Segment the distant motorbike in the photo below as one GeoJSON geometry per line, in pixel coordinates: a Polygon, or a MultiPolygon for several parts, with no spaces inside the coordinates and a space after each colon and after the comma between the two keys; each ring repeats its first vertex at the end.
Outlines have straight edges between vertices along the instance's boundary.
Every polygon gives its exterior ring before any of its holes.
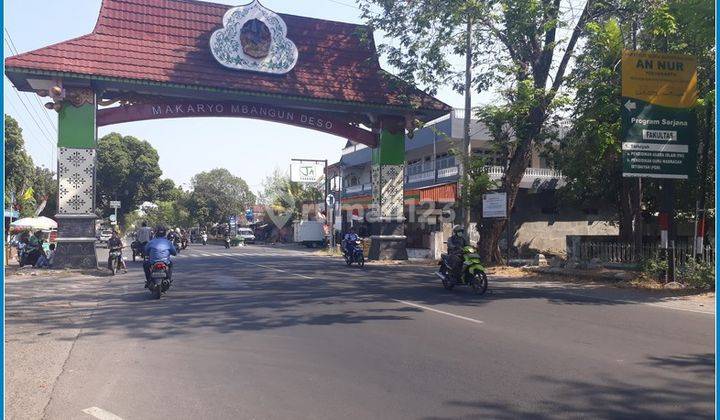
{"type": "Polygon", "coordinates": [[[168,290],[172,282],[172,278],[170,268],[167,263],[161,261],[151,263],[150,270],[150,281],[146,282],[146,288],[150,289],[151,294],[154,299],[160,299],[161,294],[168,290]]]}
{"type": "Polygon", "coordinates": [[[132,257],[134,262],[138,256],[144,259],[145,258],[143,245],[138,241],[134,241],[131,243],[132,257]]]}
{"type": "Polygon", "coordinates": [[[484,294],[487,290],[488,284],[487,275],[475,248],[471,246],[465,246],[462,251],[462,266],[459,273],[453,266],[451,258],[448,254],[442,254],[437,275],[440,278],[445,289],[450,290],[456,285],[461,285],[470,286],[475,294],[480,295],[484,294]]]}
{"type": "Polygon", "coordinates": [[[229,237],[225,237],[224,241],[224,245],[227,250],[228,248],[229,250],[231,241],[229,237]]]}
{"type": "Polygon", "coordinates": [[[186,236],[182,236],[181,241],[181,249],[185,250],[188,246],[188,237],[186,236]]]}
{"type": "Polygon", "coordinates": [[[108,267],[111,271],[113,276],[115,275],[118,269],[124,268],[122,258],[122,248],[114,248],[109,251],[108,267]]]}
{"type": "Polygon", "coordinates": [[[347,265],[349,266],[356,262],[359,267],[364,267],[365,260],[362,248],[362,241],[358,240],[351,244],[344,244],[343,249],[343,256],[347,265]]]}
{"type": "Polygon", "coordinates": [[[208,238],[206,234],[203,234],[202,237],[202,245],[207,245],[207,238],[208,238]]]}

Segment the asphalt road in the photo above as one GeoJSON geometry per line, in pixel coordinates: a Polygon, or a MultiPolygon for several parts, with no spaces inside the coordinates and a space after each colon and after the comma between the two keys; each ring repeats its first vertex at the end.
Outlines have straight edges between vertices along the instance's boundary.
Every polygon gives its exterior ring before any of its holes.
{"type": "Polygon", "coordinates": [[[129,274],[78,281],[59,280],[31,286],[8,285],[8,324],[17,331],[40,327],[57,354],[67,354],[48,384],[48,399],[41,416],[50,419],[297,419],[604,418],[712,418],[714,411],[714,315],[645,304],[635,304],[584,294],[562,287],[538,288],[529,283],[490,280],[491,291],[481,298],[462,288],[448,292],[442,289],[432,267],[367,265],[364,269],[346,267],[341,260],[312,255],[305,251],[258,246],[228,249],[212,245],[190,247],[176,261],[173,288],[157,302],[144,289],[139,263],[131,264],[129,274]],[[27,308],[44,308],[39,314],[27,308]]]}

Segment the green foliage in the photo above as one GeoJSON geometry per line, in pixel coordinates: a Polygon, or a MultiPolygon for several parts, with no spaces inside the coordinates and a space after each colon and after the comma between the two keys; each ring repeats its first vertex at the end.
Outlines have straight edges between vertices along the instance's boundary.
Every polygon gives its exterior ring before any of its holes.
{"type": "MultiPolygon", "coordinates": [[[[395,41],[378,45],[378,50],[398,72],[398,76],[404,81],[423,86],[433,93],[441,86],[451,84],[460,92],[464,87],[464,67],[458,67],[456,58],[465,56],[465,45],[468,18],[476,26],[489,15],[489,6],[487,2],[476,0],[429,0],[417,1],[359,0],[359,5],[363,17],[372,28],[382,30],[386,37],[395,41]]],[[[474,69],[482,69],[487,67],[482,59],[488,48],[485,32],[473,31],[472,54],[475,59],[472,65],[474,69]]],[[[487,88],[493,75],[486,71],[478,71],[472,81],[473,87],[480,90],[487,88]]]]}
{"type": "Polygon", "coordinates": [[[142,219],[146,220],[149,226],[157,226],[161,225],[170,228],[180,227],[183,228],[191,226],[192,222],[189,211],[183,203],[176,201],[159,201],[155,203],[158,207],[154,209],[148,209],[146,212],[146,216],[142,219]]]}
{"type": "Polygon", "coordinates": [[[487,172],[486,162],[481,157],[471,157],[468,162],[467,175],[467,179],[461,183],[461,198],[465,206],[469,208],[480,208],[482,201],[482,195],[497,186],[495,182],[491,180],[487,172]]]}
{"type": "Polygon", "coordinates": [[[16,120],[9,115],[5,115],[4,157],[5,161],[5,204],[7,209],[11,200],[11,195],[14,194],[17,203],[27,188],[31,186],[34,169],[32,158],[27,154],[21,128],[16,120]]]}
{"type": "Polygon", "coordinates": [[[97,195],[97,206],[107,214],[112,212],[108,203],[113,200],[121,200],[122,207],[118,210],[121,215],[134,210],[145,201],[153,201],[158,193],[158,186],[162,172],[158,163],[159,157],[157,151],[147,142],[131,136],[123,136],[117,133],[111,133],[99,139],[97,151],[96,187],[97,195]]]}
{"type": "Polygon", "coordinates": [[[646,277],[650,279],[656,280],[660,280],[668,268],[668,262],[662,259],[658,256],[646,259],[641,262],[640,267],[642,274],[646,277]]]}
{"type": "Polygon", "coordinates": [[[188,201],[188,208],[193,217],[194,221],[202,226],[206,226],[216,222],[220,223],[227,222],[228,216],[244,214],[246,208],[254,204],[256,199],[255,195],[251,192],[247,184],[242,178],[234,176],[226,169],[219,168],[197,174],[191,179],[192,189],[188,201]]]}
{"type": "Polygon", "coordinates": [[[577,91],[572,105],[571,124],[570,130],[556,143],[549,144],[545,152],[554,166],[563,171],[567,184],[561,191],[562,196],[573,204],[582,206],[605,202],[617,204],[620,193],[622,170],[620,132],[621,127],[620,112],[620,73],[617,64],[621,57],[623,46],[623,40],[620,25],[616,20],[611,19],[603,23],[595,22],[588,24],[585,50],[578,56],[575,67],[570,77],[570,86],[577,91]]]}
{"type": "Polygon", "coordinates": [[[285,214],[290,213],[293,219],[297,220],[301,217],[304,204],[312,204],[323,201],[323,196],[324,186],[320,184],[304,184],[291,181],[289,175],[277,169],[263,181],[263,191],[260,197],[262,204],[270,207],[277,214],[285,214]]]}
{"type": "Polygon", "coordinates": [[[696,261],[694,258],[689,258],[685,265],[679,272],[681,278],[684,283],[690,287],[698,289],[709,290],[715,290],[715,267],[713,263],[701,262],[696,261]]]}

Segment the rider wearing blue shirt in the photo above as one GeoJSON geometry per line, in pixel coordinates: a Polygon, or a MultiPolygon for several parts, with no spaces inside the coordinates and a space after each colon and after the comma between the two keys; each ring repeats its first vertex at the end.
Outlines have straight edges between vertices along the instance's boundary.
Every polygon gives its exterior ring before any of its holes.
{"type": "Polygon", "coordinates": [[[166,229],[160,225],[156,230],[154,239],[147,243],[145,247],[145,253],[148,257],[144,263],[144,269],[147,281],[150,281],[150,269],[153,264],[157,262],[165,262],[168,267],[168,275],[171,279],[172,269],[172,262],[170,258],[171,254],[173,256],[177,255],[177,251],[173,243],[166,239],[166,229]]]}
{"type": "Polygon", "coordinates": [[[344,242],[344,246],[345,250],[347,253],[351,253],[357,245],[356,241],[360,238],[359,237],[355,232],[354,228],[351,227],[348,232],[348,233],[345,234],[343,242],[344,242]]]}

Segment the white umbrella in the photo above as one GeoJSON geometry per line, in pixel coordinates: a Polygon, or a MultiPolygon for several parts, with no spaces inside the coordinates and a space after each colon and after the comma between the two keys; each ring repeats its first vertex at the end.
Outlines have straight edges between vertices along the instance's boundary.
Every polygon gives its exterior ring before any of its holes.
{"type": "Polygon", "coordinates": [[[12,222],[10,226],[18,228],[35,229],[45,230],[50,229],[57,229],[58,224],[54,220],[47,217],[42,216],[40,217],[32,217],[22,218],[12,222]]]}

